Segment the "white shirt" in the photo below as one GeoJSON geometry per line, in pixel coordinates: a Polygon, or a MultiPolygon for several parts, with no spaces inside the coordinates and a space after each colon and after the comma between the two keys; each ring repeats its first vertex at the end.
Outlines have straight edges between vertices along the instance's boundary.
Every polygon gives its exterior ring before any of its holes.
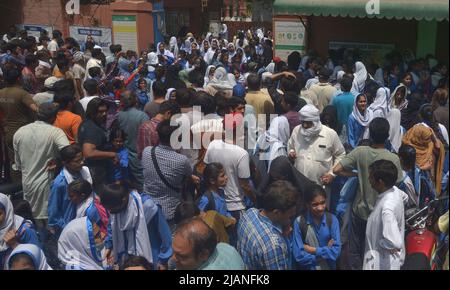
{"type": "Polygon", "coordinates": [[[51,178],[47,169],[47,165],[49,161],[54,160],[59,156],[59,151],[64,147],[70,144],[64,132],[60,129],[44,122],[40,121],[35,122],[22,127],[16,132],[13,139],[13,143],[16,167],[22,172],[22,182],[24,195],[24,199],[28,201],[32,208],[33,216],[37,219],[48,219],[47,207],[50,191],[51,178]]]}
{"type": "Polygon", "coordinates": [[[322,184],[321,177],[327,173],[331,172],[333,167],[342,160],[345,155],[345,150],[336,132],[324,125],[323,125],[318,137],[311,143],[306,142],[300,133],[301,124],[292,130],[293,131],[288,143],[288,152],[293,149],[297,156],[295,163],[296,169],[308,178],[318,184],[322,184]]]}
{"type": "Polygon", "coordinates": [[[59,47],[58,43],[53,39],[48,43],[47,50],[49,50],[50,52],[54,52],[58,51],[59,47]]]}
{"type": "Polygon", "coordinates": [[[87,107],[90,101],[95,98],[98,98],[98,96],[86,96],[84,97],[79,101],[83,108],[85,112],[87,111],[87,107]]]}
{"type": "Polygon", "coordinates": [[[228,177],[228,183],[224,189],[225,193],[225,198],[227,203],[227,207],[229,211],[245,210],[243,191],[239,184],[239,179],[246,179],[250,178],[249,156],[246,150],[236,145],[226,143],[221,140],[215,140],[210,143],[203,161],[207,164],[217,162],[222,164],[228,177]]]}
{"type": "Polygon", "coordinates": [[[368,218],[366,230],[366,242],[363,266],[363,270],[399,270],[404,263],[405,253],[405,247],[404,238],[405,232],[404,201],[403,199],[406,194],[394,186],[394,187],[379,195],[373,210],[368,218]],[[394,249],[399,249],[400,251],[393,254],[389,252],[394,249]]]}
{"type": "Polygon", "coordinates": [[[89,69],[93,67],[99,67],[101,70],[102,78],[104,74],[101,61],[97,59],[93,58],[90,58],[87,63],[86,65],[85,74],[85,79],[89,78],[91,77],[89,73],[89,69]]]}

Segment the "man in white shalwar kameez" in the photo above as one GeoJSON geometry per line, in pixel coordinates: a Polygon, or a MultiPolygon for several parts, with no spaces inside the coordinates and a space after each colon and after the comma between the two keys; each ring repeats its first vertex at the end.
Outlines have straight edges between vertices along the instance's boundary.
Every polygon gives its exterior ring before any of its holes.
{"type": "Polygon", "coordinates": [[[404,239],[405,231],[404,204],[408,198],[406,194],[394,186],[399,173],[396,166],[391,161],[383,160],[379,160],[370,165],[370,173],[369,180],[372,186],[380,194],[368,219],[366,231],[366,240],[363,270],[400,270],[405,258],[405,246],[404,239]]]}

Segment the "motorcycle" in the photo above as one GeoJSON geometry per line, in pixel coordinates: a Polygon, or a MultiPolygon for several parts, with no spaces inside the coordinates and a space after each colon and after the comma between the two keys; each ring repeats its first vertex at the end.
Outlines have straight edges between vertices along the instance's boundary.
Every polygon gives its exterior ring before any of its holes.
{"type": "Polygon", "coordinates": [[[436,266],[433,262],[438,240],[437,234],[430,230],[440,216],[440,209],[442,206],[442,202],[448,199],[448,195],[443,197],[434,199],[421,209],[410,212],[407,213],[406,226],[406,238],[405,242],[406,248],[406,256],[404,268],[410,270],[421,270],[426,269],[431,270],[435,270],[436,266]]]}

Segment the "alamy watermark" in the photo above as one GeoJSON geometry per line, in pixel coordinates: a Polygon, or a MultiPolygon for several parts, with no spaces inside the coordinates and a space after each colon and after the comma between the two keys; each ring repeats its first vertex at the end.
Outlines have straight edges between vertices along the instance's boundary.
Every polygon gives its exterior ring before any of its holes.
{"type": "Polygon", "coordinates": [[[80,0],[69,0],[66,4],[65,9],[67,14],[69,15],[80,14],[80,0]]]}
{"type": "Polygon", "coordinates": [[[366,4],[365,9],[367,14],[370,15],[379,15],[380,13],[380,1],[382,0],[369,0],[366,4]]]}

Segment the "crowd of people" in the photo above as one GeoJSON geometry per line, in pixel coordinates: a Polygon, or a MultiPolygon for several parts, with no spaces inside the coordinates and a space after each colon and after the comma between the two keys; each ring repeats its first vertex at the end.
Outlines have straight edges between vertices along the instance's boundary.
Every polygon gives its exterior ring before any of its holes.
{"type": "MultiPolygon", "coordinates": [[[[82,44],[54,29],[50,38],[44,31],[38,39],[12,27],[0,43],[1,182],[22,184],[23,196],[0,194],[0,269],[56,269],[109,270],[113,269],[180,270],[272,270],[399,269],[409,267],[405,245],[405,215],[407,210],[422,208],[436,198],[448,196],[448,67],[431,56],[418,60],[410,53],[392,52],[378,65],[362,57],[360,51],[349,49],[331,51],[326,59],[311,51],[304,54],[292,51],[286,62],[274,56],[271,32],[260,29],[239,32],[231,39],[211,35],[195,36],[191,33],[169,39],[140,52],[123,50],[120,44],[112,44],[109,51],[103,51],[89,35],[82,44]],[[258,119],[258,130],[248,119],[258,119]]],[[[431,226],[446,250],[437,268],[448,269],[448,203],[439,213],[439,220],[431,226]]]]}

